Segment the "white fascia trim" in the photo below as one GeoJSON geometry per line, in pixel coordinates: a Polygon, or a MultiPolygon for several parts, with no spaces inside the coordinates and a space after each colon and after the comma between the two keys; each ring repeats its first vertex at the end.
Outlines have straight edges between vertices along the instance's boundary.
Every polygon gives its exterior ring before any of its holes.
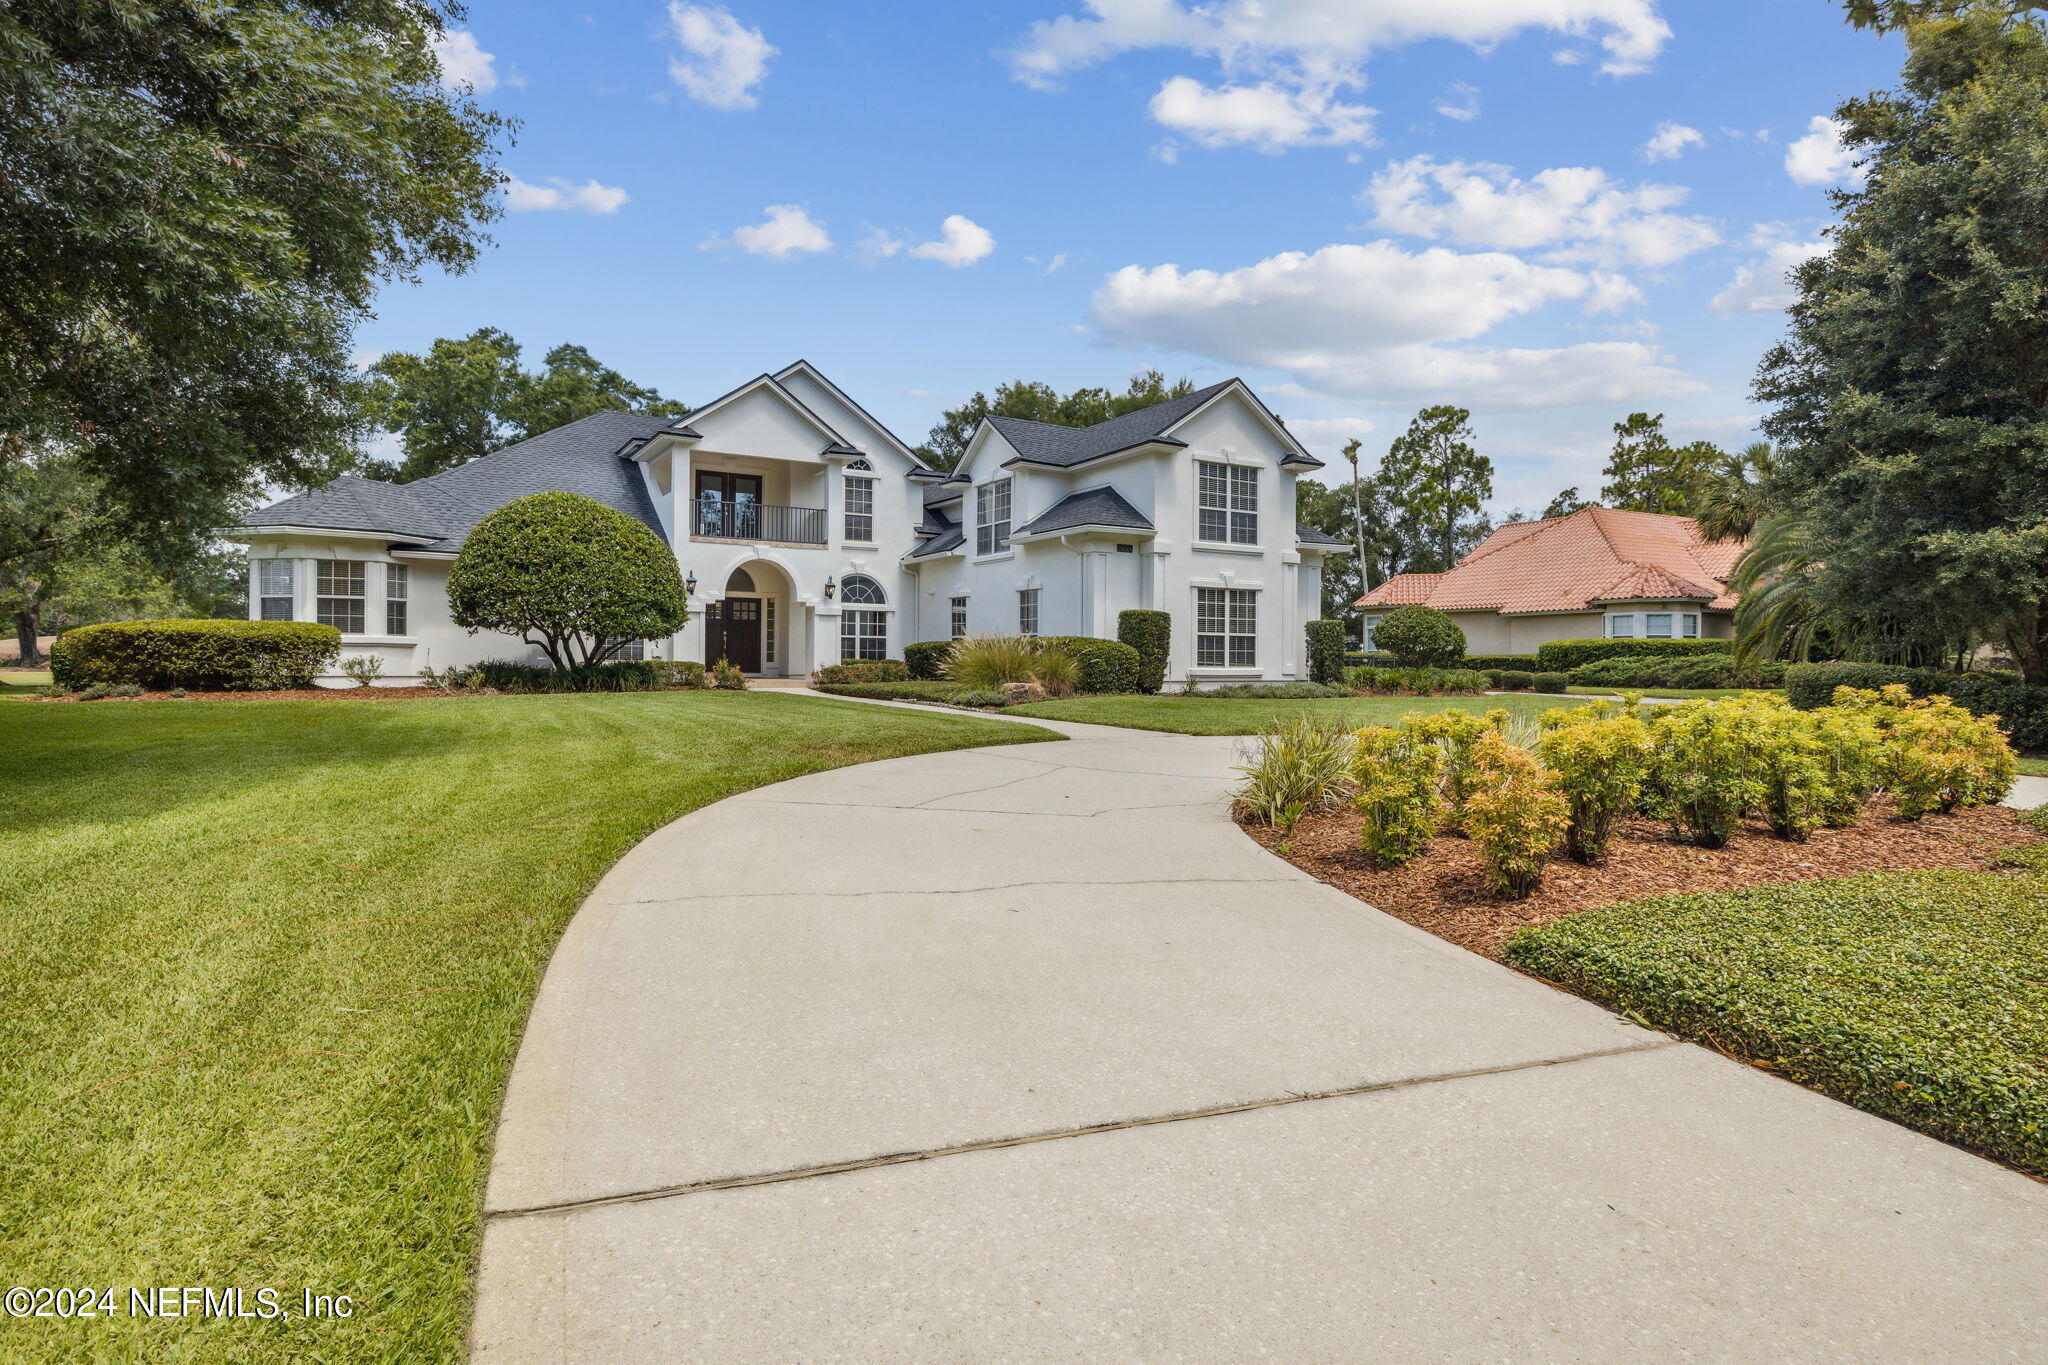
{"type": "Polygon", "coordinates": [[[290,525],[237,526],[221,533],[222,538],[244,543],[254,538],[277,536],[292,536],[323,539],[356,540],[390,543],[410,539],[410,537],[387,531],[354,530],[290,525]]]}
{"type": "Polygon", "coordinates": [[[1153,530],[1101,524],[1083,524],[1063,528],[1026,534],[1011,534],[1010,543],[1033,543],[1092,533],[1112,535],[1130,540],[1152,539],[1157,533],[1153,530]]]}
{"type": "Polygon", "coordinates": [[[424,561],[433,561],[452,562],[457,556],[456,552],[416,550],[392,550],[392,558],[403,559],[414,559],[424,561]]]}
{"type": "MultiPolygon", "coordinates": [[[[846,443],[843,435],[831,427],[798,398],[782,386],[773,375],[764,373],[704,406],[694,410],[680,420],[693,426],[701,419],[765,386],[770,389],[816,430],[825,435],[828,443],[846,443]]],[[[690,443],[690,438],[659,432],[649,439],[648,444],[631,458],[643,459],[658,441],[690,443]]]]}
{"type": "Polygon", "coordinates": [[[1065,473],[1082,469],[1091,473],[1110,464],[1138,456],[1170,456],[1189,449],[1184,443],[1149,439],[1135,445],[1089,458],[1071,465],[1060,465],[1034,460],[1020,454],[1003,462],[1002,469],[1065,473]]]}
{"type": "Polygon", "coordinates": [[[1233,379],[1230,384],[1199,407],[1160,433],[1163,437],[1171,434],[1223,399],[1241,391],[1247,400],[1247,404],[1262,423],[1294,454],[1307,459],[1315,459],[1272,414],[1241,379],[1233,379]]]}

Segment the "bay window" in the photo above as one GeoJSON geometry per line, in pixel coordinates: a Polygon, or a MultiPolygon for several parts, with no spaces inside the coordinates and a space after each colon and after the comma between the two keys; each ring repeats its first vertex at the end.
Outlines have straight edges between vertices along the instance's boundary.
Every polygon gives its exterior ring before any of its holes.
{"type": "Polygon", "coordinates": [[[364,633],[366,585],[365,566],[361,561],[318,561],[316,577],[316,620],[321,624],[335,626],[343,635],[364,633]]]}
{"type": "Polygon", "coordinates": [[[294,620],[294,561],[279,559],[258,560],[259,620],[294,620]]]}

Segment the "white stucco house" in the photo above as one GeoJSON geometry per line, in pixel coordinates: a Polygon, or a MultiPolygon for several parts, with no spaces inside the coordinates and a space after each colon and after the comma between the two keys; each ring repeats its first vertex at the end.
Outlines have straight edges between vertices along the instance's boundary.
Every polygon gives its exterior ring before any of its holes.
{"type": "Polygon", "coordinates": [[[957,471],[938,472],[809,363],[801,361],[753,379],[678,420],[620,411],[598,413],[426,479],[398,485],[351,476],[260,510],[230,534],[249,545],[251,618],[320,621],[342,629],[344,655],[381,655],[389,684],[489,658],[539,659],[538,650],[511,636],[466,632],[449,619],[446,573],[471,526],[507,501],[544,490],[582,492],[641,520],[673,547],[691,592],[691,620],[675,637],[642,642],[643,657],[734,662],[756,676],[800,676],[844,658],[900,658],[905,644],[975,634],[1037,633],[1116,637],[1118,612],[1135,606],[1168,611],[1173,618],[1171,681],[1281,681],[1305,677],[1305,624],[1319,613],[1322,557],[1342,545],[1295,523],[1295,478],[1320,466],[1242,381],[1232,379],[1087,429],[997,417],[981,423],[957,471]]]}

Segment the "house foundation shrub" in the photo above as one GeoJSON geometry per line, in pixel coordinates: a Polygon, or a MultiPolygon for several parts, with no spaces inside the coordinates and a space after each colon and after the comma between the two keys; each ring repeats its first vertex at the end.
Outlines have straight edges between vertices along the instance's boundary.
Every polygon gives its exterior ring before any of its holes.
{"type": "Polygon", "coordinates": [[[906,662],[901,660],[884,659],[880,660],[848,660],[818,668],[816,676],[818,681],[828,683],[874,683],[908,681],[913,675],[906,662]]]}
{"type": "Polygon", "coordinates": [[[1487,685],[1486,674],[1458,669],[1356,666],[1345,670],[1343,686],[1353,693],[1364,695],[1404,695],[1425,696],[1475,694],[1483,692],[1487,685]]]}
{"type": "Polygon", "coordinates": [[[1421,605],[1399,607],[1384,617],[1373,632],[1373,645],[1393,655],[1397,664],[1406,667],[1426,667],[1447,668],[1459,663],[1465,655],[1466,636],[1447,613],[1421,605]]]}
{"type": "Polygon", "coordinates": [[[157,691],[176,686],[208,690],[274,690],[306,688],[340,654],[341,636],[335,627],[306,622],[195,619],[116,622],[68,630],[53,643],[50,654],[53,682],[74,689],[100,684],[132,684],[157,691]]]}
{"type": "Polygon", "coordinates": [[[1904,686],[1913,697],[1925,697],[1943,691],[1948,682],[1948,677],[1937,670],[1852,662],[1830,662],[1795,665],[1787,669],[1784,682],[1787,699],[1798,709],[1809,710],[1832,704],[1838,688],[1845,687],[1875,692],[1890,685],[1904,686]]]}
{"type": "Polygon", "coordinates": [[[1540,672],[1533,675],[1531,681],[1531,690],[1538,693],[1551,694],[1567,694],[1571,683],[1570,675],[1562,672],[1540,672]]]}
{"type": "Polygon", "coordinates": [[[1309,622],[1306,627],[1306,649],[1310,681],[1326,684],[1339,682],[1345,668],[1345,627],[1342,621],[1322,619],[1309,622]]]}
{"type": "Polygon", "coordinates": [[[1569,823],[1567,801],[1534,757],[1495,730],[1481,732],[1472,748],[1461,827],[1478,847],[1490,888],[1498,895],[1519,899],[1531,895],[1540,885],[1544,865],[1569,823]]]}
{"type": "Polygon", "coordinates": [[[1459,667],[1483,671],[1502,670],[1534,672],[1538,667],[1535,655],[1496,655],[1474,656],[1469,655],[1459,662],[1459,667]]]}
{"type": "Polygon", "coordinates": [[[1731,653],[1732,643],[1726,640],[1704,639],[1683,640],[1586,638],[1552,641],[1539,646],[1536,657],[1538,668],[1544,671],[1570,671],[1599,660],[1627,656],[1662,656],[1666,657],[1731,653]]]}
{"type": "Polygon", "coordinates": [[[1070,690],[1094,694],[1129,694],[1137,691],[1140,677],[1140,657],[1137,650],[1128,644],[1094,637],[1064,636],[1043,637],[1047,644],[1073,659],[1079,671],[1070,690]]]}
{"type": "Polygon", "coordinates": [[[1128,609],[1120,612],[1118,619],[1118,639],[1138,654],[1137,692],[1156,695],[1164,685],[1171,649],[1171,616],[1167,612],[1144,609],[1128,609]]]}
{"type": "Polygon", "coordinates": [[[904,662],[911,680],[934,680],[941,677],[945,660],[952,647],[952,640],[911,643],[904,647],[904,662]]]}
{"type": "Polygon", "coordinates": [[[1623,656],[1596,661],[1570,671],[1573,682],[1581,685],[1644,689],[1667,688],[1775,688],[1783,685],[1789,666],[1779,663],[1738,663],[1730,653],[1692,656],[1623,656]]]}
{"type": "Polygon", "coordinates": [[[1497,669],[1488,671],[1485,675],[1489,685],[1496,690],[1509,691],[1530,691],[1534,686],[1534,673],[1511,669],[1497,669]]]}

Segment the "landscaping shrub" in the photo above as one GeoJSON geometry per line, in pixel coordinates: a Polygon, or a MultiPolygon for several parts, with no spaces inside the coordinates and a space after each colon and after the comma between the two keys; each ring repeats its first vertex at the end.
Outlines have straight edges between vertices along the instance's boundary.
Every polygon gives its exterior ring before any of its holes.
{"type": "Polygon", "coordinates": [[[905,661],[889,659],[877,660],[848,660],[818,668],[816,676],[818,681],[830,683],[895,682],[910,680],[913,675],[905,661]]]}
{"type": "Polygon", "coordinates": [[[51,646],[50,657],[53,682],[74,689],[100,684],[132,684],[156,690],[176,686],[201,689],[268,690],[305,688],[339,654],[341,637],[336,627],[307,622],[197,619],[133,621],[87,626],[67,631],[51,646]]]}
{"type": "Polygon", "coordinates": [[[678,688],[703,689],[710,686],[708,674],[704,665],[696,661],[667,661],[653,660],[648,662],[669,686],[678,688]]]}
{"type": "Polygon", "coordinates": [[[1082,673],[1075,659],[1049,637],[1014,635],[971,636],[955,642],[944,665],[945,678],[964,688],[995,692],[1012,683],[1031,683],[1043,688],[1048,695],[1057,696],[1071,692],[1082,673]]]}
{"type": "Polygon", "coordinates": [[[1343,680],[1345,688],[1354,693],[1366,695],[1406,695],[1427,696],[1481,693],[1487,685],[1486,675],[1473,671],[1454,669],[1358,666],[1346,669],[1343,680]]]}
{"type": "Polygon", "coordinates": [[[1308,622],[1306,628],[1306,647],[1310,681],[1328,684],[1340,681],[1345,665],[1345,627],[1342,621],[1322,619],[1308,622]]]}
{"type": "Polygon", "coordinates": [[[1351,761],[1351,776],[1358,789],[1355,800],[1363,818],[1359,844],[1377,865],[1389,868],[1405,865],[1425,850],[1440,828],[1444,806],[1440,791],[1443,773],[1443,751],[1436,745],[1389,727],[1368,727],[1355,732],[1351,761]]]}
{"type": "Polygon", "coordinates": [[[133,683],[123,684],[97,683],[85,688],[77,694],[80,701],[91,702],[106,699],[126,699],[140,696],[143,689],[133,683]]]}
{"type": "Polygon", "coordinates": [[[1421,605],[1399,607],[1383,618],[1373,633],[1374,645],[1392,654],[1398,664],[1408,667],[1447,667],[1457,664],[1465,655],[1466,637],[1454,621],[1444,612],[1421,605]]]}
{"type": "Polygon", "coordinates": [[[1183,695],[1192,698],[1221,699],[1328,699],[1351,695],[1346,688],[1325,686],[1317,683],[1287,683],[1283,684],[1236,684],[1190,690],[1183,695]]]}
{"type": "Polygon", "coordinates": [[[1757,750],[1763,742],[1754,714],[1727,703],[1693,702],[1660,709],[1651,722],[1656,747],[1644,801],[1645,807],[1703,848],[1722,848],[1747,812],[1761,804],[1763,794],[1757,773],[1757,750]]]}
{"type": "Polygon", "coordinates": [[[1120,612],[1118,619],[1118,639],[1137,653],[1139,659],[1136,691],[1147,694],[1157,694],[1164,685],[1170,654],[1171,636],[1171,616],[1167,612],[1142,609],[1128,609],[1120,612]]]}
{"type": "Polygon", "coordinates": [[[1675,656],[1729,653],[1733,647],[1731,641],[1708,639],[1686,640],[1588,638],[1553,641],[1539,646],[1536,658],[1538,667],[1545,671],[1570,671],[1601,659],[1626,656],[1675,656]]]}
{"type": "Polygon", "coordinates": [[[1986,671],[1969,673],[1951,679],[1944,689],[1956,703],[1979,715],[1998,715],[2015,748],[2028,752],[2048,752],[2048,687],[2026,684],[2017,674],[1986,671]]]}
{"type": "Polygon", "coordinates": [[[952,647],[952,640],[911,643],[904,647],[904,662],[911,680],[934,680],[941,677],[945,660],[952,647]]]}
{"type": "Polygon", "coordinates": [[[1140,657],[1137,650],[1128,644],[1094,637],[1066,636],[1048,636],[1043,639],[1051,646],[1074,660],[1079,670],[1070,690],[1093,694],[1129,694],[1137,691],[1140,678],[1140,657]]]}
{"type": "Polygon", "coordinates": [[[1793,665],[1786,672],[1784,686],[1788,700],[1798,709],[1809,710],[1830,705],[1840,687],[1875,691],[1894,684],[1904,686],[1913,697],[1925,697],[1944,690],[1948,679],[1938,670],[1850,662],[1793,665]]]}
{"type": "Polygon", "coordinates": [[[969,689],[952,693],[941,698],[953,705],[971,707],[1000,707],[1007,704],[1006,698],[999,692],[969,689]]]}
{"type": "Polygon", "coordinates": [[[1569,692],[1570,682],[1570,675],[1560,672],[1540,672],[1532,675],[1531,690],[1538,693],[1553,694],[1565,694],[1569,692]]]}
{"type": "Polygon", "coordinates": [[[340,671],[361,687],[370,687],[383,676],[384,662],[381,656],[375,655],[351,656],[340,663],[340,671]]]}
{"type": "Polygon", "coordinates": [[[1476,749],[1483,735],[1501,732],[1509,714],[1503,709],[1492,710],[1481,716],[1456,707],[1441,712],[1408,714],[1402,718],[1402,729],[1415,740],[1435,744],[1442,752],[1443,790],[1447,800],[1449,818],[1455,824],[1460,818],[1476,777],[1473,766],[1476,749]]]}
{"type": "Polygon", "coordinates": [[[1759,738],[1755,752],[1755,771],[1760,793],[1759,812],[1777,837],[1803,843],[1814,829],[1827,822],[1836,793],[1828,753],[1808,714],[1793,710],[1782,698],[1756,698],[1724,703],[1754,718],[1759,738]]]}
{"type": "Polygon", "coordinates": [[[1567,801],[1531,754],[1490,729],[1479,735],[1471,751],[1469,787],[1462,819],[1463,829],[1478,847],[1491,889],[1497,894],[1519,899],[1531,894],[1540,885],[1543,865],[1569,823],[1567,801]]]}
{"type": "Polygon", "coordinates": [[[993,706],[1004,704],[999,692],[970,692],[962,689],[959,684],[945,680],[909,680],[889,683],[817,684],[817,691],[833,695],[888,700],[905,700],[993,706]],[[956,698],[972,695],[991,699],[978,702],[958,702],[956,698]]]}
{"type": "Polygon", "coordinates": [[[1651,769],[1655,746],[1649,727],[1633,712],[1594,712],[1589,709],[1561,714],[1579,717],[1547,728],[1538,743],[1543,762],[1556,773],[1558,786],[1567,804],[1568,823],[1564,835],[1565,852],[1577,862],[1596,865],[1604,855],[1617,821],[1635,808],[1651,769]]]}
{"type": "Polygon", "coordinates": [[[743,671],[729,659],[721,658],[712,665],[709,671],[712,688],[724,690],[745,690],[747,685],[743,671]]]}
{"type": "Polygon", "coordinates": [[[1303,814],[1333,809],[1341,800],[1348,781],[1353,737],[1342,724],[1303,717],[1281,722],[1259,736],[1247,763],[1237,769],[1246,776],[1236,795],[1237,808],[1247,818],[1290,830],[1303,814]]]}
{"type": "Polygon", "coordinates": [[[1534,672],[1538,665],[1534,655],[1506,655],[1468,656],[1459,662],[1459,667],[1480,671],[1501,670],[1534,672]]]}
{"type": "Polygon", "coordinates": [[[1713,654],[1694,656],[1623,656],[1600,660],[1572,670],[1572,680],[1580,685],[1637,688],[1776,688],[1783,684],[1788,666],[1781,663],[1758,663],[1738,664],[1731,654],[1713,654]]]}
{"type": "Polygon", "coordinates": [[[1823,824],[1843,829],[1853,824],[1885,781],[1886,736],[1862,709],[1833,706],[1799,714],[1807,718],[1823,750],[1823,762],[1827,775],[1827,790],[1822,813],[1823,824]]]}
{"type": "Polygon", "coordinates": [[[1506,691],[1528,691],[1534,687],[1534,675],[1529,672],[1517,670],[1491,670],[1485,675],[1491,688],[1506,691]]]}
{"type": "Polygon", "coordinates": [[[1976,717],[1944,696],[1912,699],[1902,684],[1892,684],[1876,693],[1843,687],[1836,695],[1839,708],[1862,710],[1885,736],[1884,776],[1904,819],[1917,819],[1931,809],[1947,813],[1960,807],[1989,804],[2004,798],[2017,774],[2017,760],[1995,717],[1976,717]]]}
{"type": "Polygon", "coordinates": [[[1984,1152],[2038,1176],[2048,1176],[2048,1079],[2040,1065],[2048,1050],[2048,878],[2030,873],[1890,873],[1643,900],[1577,914],[1517,934],[1504,949],[1509,963],[1652,1025],[1767,1064],[1776,1074],[1934,1136],[1984,1152]]]}
{"type": "Polygon", "coordinates": [[[517,694],[551,694],[596,692],[638,692],[693,685],[686,681],[693,669],[700,680],[703,675],[702,666],[655,661],[614,660],[562,669],[536,662],[496,659],[483,661],[466,670],[449,670],[440,676],[423,669],[423,682],[446,690],[474,691],[485,690],[517,694]]]}

